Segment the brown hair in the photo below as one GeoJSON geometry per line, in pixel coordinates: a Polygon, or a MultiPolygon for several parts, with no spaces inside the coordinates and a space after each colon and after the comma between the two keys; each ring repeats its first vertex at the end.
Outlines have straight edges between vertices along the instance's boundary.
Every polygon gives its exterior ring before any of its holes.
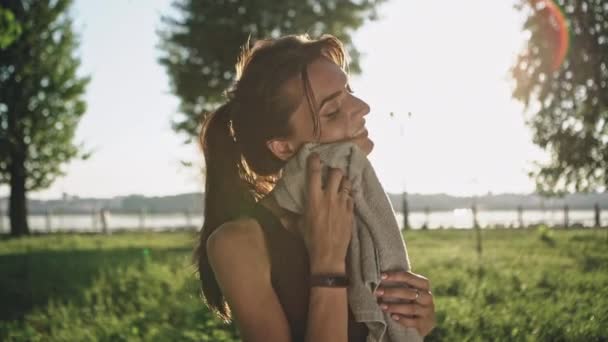
{"type": "Polygon", "coordinates": [[[247,214],[257,201],[272,190],[285,162],[274,155],[267,147],[266,142],[271,139],[291,136],[293,127],[289,126],[289,119],[302,99],[297,95],[289,94],[285,86],[288,80],[298,77],[302,79],[304,92],[313,116],[315,134],[319,137],[320,127],[313,95],[306,71],[308,64],[320,57],[325,57],[345,70],[347,66],[347,57],[342,43],[334,36],[324,35],[318,39],[311,39],[306,35],[290,35],[275,39],[265,39],[244,47],[236,65],[237,74],[235,83],[227,92],[227,101],[214,112],[203,116],[199,142],[204,154],[206,167],[205,188],[204,223],[194,255],[200,278],[203,297],[207,305],[222,319],[227,322],[231,320],[230,310],[225,301],[208,260],[206,243],[210,235],[222,224],[247,214]]]}

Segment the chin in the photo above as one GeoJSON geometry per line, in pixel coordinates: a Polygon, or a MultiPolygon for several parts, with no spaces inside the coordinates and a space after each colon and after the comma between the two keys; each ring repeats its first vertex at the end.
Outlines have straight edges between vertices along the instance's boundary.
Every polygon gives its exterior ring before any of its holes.
{"type": "Polygon", "coordinates": [[[365,139],[358,139],[354,141],[353,141],[366,156],[370,154],[372,151],[374,147],[374,142],[370,139],[367,137],[363,138],[365,139]]]}
{"type": "Polygon", "coordinates": [[[365,129],[362,133],[346,139],[346,141],[350,141],[357,145],[359,148],[366,156],[370,154],[374,147],[374,145],[373,141],[369,138],[367,129],[365,129]]]}
{"type": "Polygon", "coordinates": [[[375,145],[373,141],[371,139],[367,138],[366,144],[368,147],[364,150],[366,155],[369,155],[373,150],[375,145]]]}

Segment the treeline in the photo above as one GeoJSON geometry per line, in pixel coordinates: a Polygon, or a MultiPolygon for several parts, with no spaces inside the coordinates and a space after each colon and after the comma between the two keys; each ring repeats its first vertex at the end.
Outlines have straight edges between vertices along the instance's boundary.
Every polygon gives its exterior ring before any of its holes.
{"type": "MultiPolygon", "coordinates": [[[[561,198],[554,197],[548,198],[535,194],[490,194],[473,197],[471,196],[463,197],[444,194],[407,194],[407,203],[410,211],[424,211],[427,206],[430,210],[437,211],[452,210],[460,208],[470,208],[475,202],[479,210],[516,210],[519,205],[524,210],[563,209],[564,205],[568,205],[570,209],[577,210],[592,210],[597,203],[601,209],[608,209],[608,193],[578,193],[567,195],[561,198]]],[[[388,194],[396,211],[400,211],[402,207],[403,197],[401,194],[388,194]]]]}
{"type": "MultiPolygon", "coordinates": [[[[410,211],[423,211],[427,208],[433,211],[446,211],[461,208],[470,208],[474,201],[479,210],[516,210],[519,205],[524,210],[539,210],[548,209],[561,210],[566,203],[571,210],[592,210],[597,202],[602,209],[608,209],[608,193],[594,193],[584,194],[570,194],[562,198],[546,198],[533,194],[491,194],[474,197],[453,196],[445,194],[407,194],[408,207],[410,211]]],[[[201,213],[204,202],[204,195],[200,193],[189,193],[172,196],[150,197],[135,195],[117,197],[106,199],[68,197],[56,200],[28,200],[29,214],[34,215],[49,213],[77,214],[90,213],[104,208],[116,213],[137,213],[143,210],[147,213],[201,213]]],[[[403,200],[403,194],[389,194],[390,199],[396,211],[401,211],[403,200]]],[[[9,201],[5,198],[0,198],[0,211],[7,212],[9,201]]]]}
{"type": "MultiPolygon", "coordinates": [[[[40,215],[48,213],[63,214],[87,214],[98,211],[105,208],[113,213],[138,213],[143,210],[147,213],[183,213],[188,212],[193,213],[202,212],[203,204],[203,195],[200,193],[189,193],[180,195],[157,197],[149,197],[138,195],[134,195],[105,199],[101,198],[79,198],[75,197],[53,200],[28,200],[29,215],[40,215]]],[[[7,212],[8,206],[8,200],[5,198],[0,198],[0,211],[7,212]]]]}

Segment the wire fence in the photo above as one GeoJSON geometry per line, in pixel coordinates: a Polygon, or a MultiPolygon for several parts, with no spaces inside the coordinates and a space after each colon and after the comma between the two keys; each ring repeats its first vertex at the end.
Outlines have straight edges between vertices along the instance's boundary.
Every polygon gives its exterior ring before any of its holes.
{"type": "MultiPolygon", "coordinates": [[[[566,206],[560,210],[555,209],[535,210],[519,207],[512,210],[479,210],[475,207],[450,210],[433,210],[429,206],[422,211],[406,211],[407,215],[401,210],[396,212],[396,219],[401,229],[437,229],[452,228],[456,229],[487,228],[524,228],[542,225],[550,227],[608,227],[608,209],[603,209],[597,206],[586,210],[571,210],[566,206]]],[[[137,212],[113,212],[106,209],[92,211],[90,214],[67,214],[49,211],[41,215],[30,215],[27,220],[31,231],[40,233],[51,232],[92,232],[109,233],[122,230],[154,230],[158,231],[175,230],[199,230],[204,221],[202,214],[188,211],[173,213],[148,213],[144,208],[137,212]]],[[[9,227],[9,220],[5,212],[0,212],[0,233],[8,233],[9,227]]]]}

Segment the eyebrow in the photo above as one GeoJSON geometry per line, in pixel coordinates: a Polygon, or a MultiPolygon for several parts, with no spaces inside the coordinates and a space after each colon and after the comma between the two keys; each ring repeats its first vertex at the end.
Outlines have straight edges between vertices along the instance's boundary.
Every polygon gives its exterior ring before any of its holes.
{"type": "Polygon", "coordinates": [[[325,104],[339,96],[341,93],[342,95],[343,90],[339,90],[331,94],[321,101],[321,103],[319,107],[319,111],[323,108],[325,104]]]}
{"type": "MultiPolygon", "coordinates": [[[[331,101],[338,97],[340,95],[341,95],[344,90],[345,89],[340,89],[333,93],[328,96],[322,100],[318,109],[320,112],[326,104],[331,101]]],[[[347,75],[343,75],[344,83],[346,85],[348,85],[350,80],[349,79],[347,75]]]]}

